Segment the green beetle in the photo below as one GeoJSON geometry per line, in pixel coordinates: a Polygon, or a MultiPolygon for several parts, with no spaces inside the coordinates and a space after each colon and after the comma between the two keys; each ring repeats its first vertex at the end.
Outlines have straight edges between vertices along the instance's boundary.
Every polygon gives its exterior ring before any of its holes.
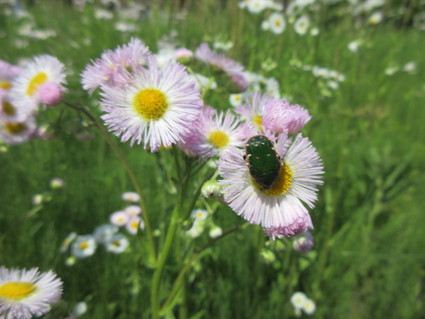
{"type": "Polygon", "coordinates": [[[281,160],[273,146],[273,143],[265,136],[257,135],[250,138],[245,146],[246,154],[244,158],[248,166],[251,176],[263,191],[271,188],[274,182],[279,175],[281,167],[281,160]]]}

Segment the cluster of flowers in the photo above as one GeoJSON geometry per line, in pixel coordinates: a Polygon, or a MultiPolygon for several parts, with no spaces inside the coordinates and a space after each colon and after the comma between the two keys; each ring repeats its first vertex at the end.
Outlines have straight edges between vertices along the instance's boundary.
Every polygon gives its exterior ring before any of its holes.
{"type": "Polygon", "coordinates": [[[35,119],[38,109],[56,105],[61,102],[65,87],[64,89],[65,77],[64,66],[57,58],[47,55],[40,55],[29,61],[22,67],[18,67],[10,64],[4,61],[0,60],[0,142],[7,144],[16,144],[24,142],[31,138],[39,136],[44,137],[43,131],[36,128],[35,119]]]}
{"type": "Polygon", "coordinates": [[[268,30],[275,34],[280,34],[284,32],[288,23],[293,25],[294,31],[301,36],[305,35],[310,29],[310,35],[315,36],[319,34],[319,29],[316,27],[310,28],[310,19],[308,13],[308,9],[317,10],[318,6],[314,6],[315,2],[314,0],[296,0],[289,3],[283,14],[284,7],[281,3],[270,0],[244,0],[238,3],[241,9],[246,9],[251,13],[255,14],[264,13],[265,17],[261,25],[262,30],[268,30]]]}
{"type": "Polygon", "coordinates": [[[318,85],[321,95],[328,97],[332,95],[332,91],[337,90],[341,83],[345,81],[345,75],[335,70],[334,70],[319,66],[314,66],[302,63],[301,61],[294,59],[290,61],[290,65],[294,67],[311,73],[314,77],[318,79],[318,85]]]}
{"type": "Polygon", "coordinates": [[[33,317],[39,317],[48,312],[51,308],[51,304],[56,302],[61,298],[63,284],[61,280],[51,271],[40,273],[36,267],[28,270],[24,269],[8,269],[2,266],[0,268],[0,318],[10,318],[29,319],[33,317]]]}
{"type": "Polygon", "coordinates": [[[219,226],[215,225],[210,217],[210,214],[206,210],[200,209],[196,209],[191,212],[191,218],[193,219],[193,223],[190,229],[187,230],[186,233],[190,238],[196,238],[200,236],[204,231],[207,227],[209,230],[209,235],[212,239],[222,235],[222,230],[219,226]]]}
{"type": "Polygon", "coordinates": [[[223,79],[220,83],[227,83],[226,89],[231,92],[246,90],[249,85],[242,65],[210,49],[207,44],[201,44],[194,53],[184,48],[175,49],[174,58],[159,64],[157,58],[140,40],[132,39],[129,44],[104,52],[101,57],[86,67],[82,74],[83,87],[90,92],[99,88],[105,126],[124,142],[130,141],[131,145],[143,143],[145,149],[153,152],[176,144],[188,155],[206,160],[219,155],[218,167],[224,200],[236,213],[252,223],[261,225],[270,237],[291,236],[312,228],[312,221],[302,201],[312,208],[317,197],[317,186],[322,183],[320,176],[323,172],[321,161],[311,142],[300,134],[295,135],[311,118],[307,110],[298,105],[291,105],[288,101],[257,92],[245,95],[241,104],[235,110],[219,111],[203,102],[200,90],[206,86],[200,85],[196,75],[189,74],[179,61],[189,64],[194,61],[203,64],[213,77],[223,79]],[[245,146],[250,138],[257,135],[264,136],[270,143],[278,162],[279,170],[275,172],[274,183],[265,189],[255,179],[247,161],[245,146]]]}
{"type": "Polygon", "coordinates": [[[393,63],[390,65],[385,69],[385,73],[387,76],[391,76],[399,72],[405,72],[409,74],[413,74],[416,72],[417,68],[417,62],[413,61],[411,61],[406,63],[402,66],[401,67],[394,63],[393,63]]]}
{"type": "MultiPolygon", "coordinates": [[[[78,235],[74,232],[70,233],[63,242],[60,248],[60,253],[66,253],[71,245],[71,256],[66,259],[66,264],[70,266],[74,264],[76,260],[86,258],[94,254],[98,245],[103,245],[106,251],[111,253],[118,254],[125,252],[129,246],[129,240],[125,235],[118,233],[119,227],[124,226],[129,234],[136,235],[139,229],[144,229],[144,221],[138,216],[141,212],[141,207],[134,205],[130,205],[121,211],[111,214],[110,219],[111,224],[106,224],[98,226],[94,231],[93,234],[83,235],[78,235]]],[[[138,194],[134,192],[127,192],[122,194],[122,199],[129,202],[136,202],[140,200],[140,198],[138,194]]]]}
{"type": "Polygon", "coordinates": [[[290,300],[294,308],[296,317],[300,317],[302,315],[302,311],[306,313],[308,315],[313,315],[316,309],[316,306],[314,302],[310,299],[302,292],[295,292],[292,296],[290,300]]]}

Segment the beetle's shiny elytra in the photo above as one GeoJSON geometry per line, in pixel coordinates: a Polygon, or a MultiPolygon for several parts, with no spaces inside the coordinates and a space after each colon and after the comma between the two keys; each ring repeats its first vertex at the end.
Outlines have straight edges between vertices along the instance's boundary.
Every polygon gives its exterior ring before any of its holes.
{"type": "Polygon", "coordinates": [[[261,135],[257,135],[250,138],[247,143],[245,148],[246,150],[246,154],[244,158],[248,166],[251,176],[263,191],[264,190],[271,188],[273,183],[279,175],[281,167],[281,161],[279,156],[273,146],[272,142],[266,137],[261,135]]]}

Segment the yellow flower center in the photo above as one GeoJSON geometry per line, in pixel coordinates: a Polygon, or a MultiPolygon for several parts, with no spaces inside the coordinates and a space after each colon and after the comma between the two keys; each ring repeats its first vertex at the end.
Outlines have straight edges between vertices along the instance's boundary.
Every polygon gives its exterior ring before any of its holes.
{"type": "Polygon", "coordinates": [[[23,132],[26,128],[26,127],[25,123],[13,122],[8,122],[5,126],[5,130],[10,134],[19,134],[23,132]]]}
{"type": "Polygon", "coordinates": [[[27,282],[8,282],[0,286],[0,297],[10,299],[21,299],[28,296],[29,295],[35,291],[36,287],[34,284],[27,282]]]}
{"type": "Polygon", "coordinates": [[[133,228],[137,228],[139,224],[139,221],[132,221],[131,224],[132,229],[133,228]]]}
{"type": "Polygon", "coordinates": [[[10,82],[2,81],[4,82],[0,81],[0,88],[4,89],[5,90],[9,90],[11,87],[12,86],[10,82]]]}
{"type": "Polygon", "coordinates": [[[164,93],[157,89],[150,88],[141,90],[134,96],[133,101],[133,106],[134,110],[146,120],[159,120],[164,114],[168,108],[168,104],[167,99],[164,93]]]}
{"type": "Polygon", "coordinates": [[[82,242],[80,245],[80,249],[82,250],[86,249],[89,245],[88,242],[82,242]]]}
{"type": "Polygon", "coordinates": [[[275,24],[276,26],[280,26],[281,25],[281,21],[279,20],[275,20],[275,24]]]}
{"type": "Polygon", "coordinates": [[[282,195],[286,194],[288,190],[289,190],[292,183],[292,177],[293,175],[291,170],[285,163],[281,168],[278,176],[272,185],[272,187],[263,191],[263,194],[264,193],[270,196],[275,196],[282,195]]]}
{"type": "Polygon", "coordinates": [[[27,88],[26,94],[30,96],[33,96],[35,92],[38,88],[40,86],[46,82],[48,78],[46,73],[42,72],[40,72],[32,78],[27,88]]]}
{"type": "Polygon", "coordinates": [[[120,245],[120,241],[118,240],[114,240],[113,243],[113,245],[119,247],[120,245]]]}
{"type": "Polygon", "coordinates": [[[4,101],[3,104],[2,108],[4,113],[7,115],[12,116],[16,114],[16,110],[14,106],[10,103],[8,101],[4,101]]]}
{"type": "Polygon", "coordinates": [[[225,132],[218,130],[210,133],[208,140],[215,148],[219,148],[220,149],[225,147],[228,146],[230,140],[228,135],[225,132]]]}
{"type": "Polygon", "coordinates": [[[262,116],[260,115],[255,115],[253,118],[254,125],[255,124],[260,128],[258,129],[262,130],[262,116]]]}

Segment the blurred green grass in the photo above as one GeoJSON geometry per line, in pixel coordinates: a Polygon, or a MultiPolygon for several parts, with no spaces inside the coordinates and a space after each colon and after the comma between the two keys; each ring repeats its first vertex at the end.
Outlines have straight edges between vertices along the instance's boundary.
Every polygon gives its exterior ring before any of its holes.
{"type": "MultiPolygon", "coordinates": [[[[182,45],[193,49],[207,36],[219,36],[235,43],[230,55],[245,64],[250,71],[259,71],[263,60],[271,57],[279,66],[266,75],[278,78],[282,93],[292,97],[292,101],[308,108],[313,118],[304,131],[311,139],[323,158],[326,173],[317,208],[312,211],[316,254],[313,261],[304,266],[295,252],[278,252],[278,263],[264,264],[258,252],[265,240],[260,229],[253,227],[219,242],[212,252],[200,261],[201,267],[194,280],[188,284],[189,313],[204,318],[286,318],[294,315],[289,299],[293,291],[302,290],[317,303],[317,311],[313,318],[421,318],[424,312],[424,291],[425,239],[422,204],[425,152],[423,144],[425,88],[423,45],[424,34],[412,29],[398,29],[390,25],[356,28],[348,16],[336,25],[323,25],[318,37],[302,37],[289,30],[278,36],[261,31],[256,17],[238,10],[236,0],[222,7],[213,1],[190,2],[190,11],[181,19],[175,19],[176,7],[175,3],[152,4],[150,13],[139,23],[139,29],[131,35],[137,36],[155,51],[160,37],[175,29],[182,45]],[[290,66],[294,58],[305,64],[324,66],[344,73],[346,80],[331,98],[321,96],[317,81],[311,74],[290,66]],[[403,64],[416,60],[418,68],[415,74],[400,73],[387,77],[383,71],[392,63],[403,64]],[[360,36],[369,43],[356,55],[347,50],[347,44],[360,36]]],[[[142,267],[134,254],[112,256],[102,252],[71,267],[64,266],[65,257],[58,253],[60,243],[69,232],[90,233],[96,226],[107,222],[110,213],[123,207],[120,193],[133,188],[118,159],[95,131],[96,139],[81,142],[65,132],[52,141],[35,140],[12,148],[0,155],[0,204],[0,236],[5,235],[0,247],[0,264],[10,267],[39,267],[44,270],[53,268],[65,282],[63,304],[47,318],[61,318],[75,302],[88,298],[90,311],[83,318],[126,318],[145,317],[149,302],[150,271],[142,267]],[[53,192],[53,200],[34,216],[21,222],[20,218],[32,208],[31,197],[48,189],[50,179],[57,176],[66,180],[66,188],[53,192]],[[133,274],[140,275],[140,293],[130,296],[133,274]]],[[[69,77],[69,100],[80,99],[100,114],[80,86],[78,74],[91,59],[98,57],[103,50],[128,42],[130,34],[114,30],[113,23],[94,19],[90,8],[80,12],[53,1],[28,8],[39,28],[52,28],[58,33],[57,37],[41,41],[29,39],[26,47],[16,48],[17,25],[12,17],[0,14],[2,51],[0,58],[14,63],[37,54],[48,53],[58,57],[73,74],[69,77]]],[[[170,204],[163,200],[166,186],[158,170],[152,171],[156,157],[128,144],[119,144],[135,169],[146,194],[154,225],[160,226],[170,204]]],[[[227,230],[243,222],[229,209],[223,207],[214,217],[217,224],[227,230]]],[[[228,101],[211,96],[211,105],[229,105],[228,101]]],[[[54,109],[44,116],[50,120],[58,116],[54,109]]]]}

